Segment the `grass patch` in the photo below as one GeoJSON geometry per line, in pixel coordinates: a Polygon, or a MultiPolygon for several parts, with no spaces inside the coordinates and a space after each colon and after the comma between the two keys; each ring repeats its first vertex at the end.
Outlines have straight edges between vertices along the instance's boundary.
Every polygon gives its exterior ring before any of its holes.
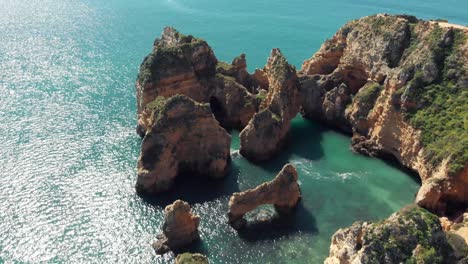
{"type": "Polygon", "coordinates": [[[370,101],[375,102],[379,95],[382,90],[382,86],[377,83],[369,83],[362,87],[358,92],[355,97],[355,100],[363,101],[367,102],[370,101]]]}

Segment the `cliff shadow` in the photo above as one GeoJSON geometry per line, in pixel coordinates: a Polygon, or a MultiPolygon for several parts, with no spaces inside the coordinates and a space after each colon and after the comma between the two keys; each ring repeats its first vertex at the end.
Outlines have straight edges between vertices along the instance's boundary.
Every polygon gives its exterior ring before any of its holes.
{"type": "Polygon", "coordinates": [[[141,198],[148,203],[155,206],[159,206],[163,208],[178,199],[185,201],[192,205],[195,204],[214,200],[220,197],[232,195],[235,192],[239,192],[238,179],[240,172],[238,166],[231,161],[228,174],[223,179],[213,179],[202,175],[188,174],[180,175],[176,178],[172,188],[168,191],[152,196],[146,195],[141,198]]]}
{"type": "Polygon", "coordinates": [[[294,156],[310,160],[318,160],[324,156],[324,152],[321,143],[324,133],[330,129],[323,126],[318,123],[304,118],[299,114],[291,121],[291,128],[284,145],[283,149],[272,159],[258,164],[261,167],[271,172],[279,172],[284,165],[290,162],[290,161],[294,156]]]}
{"type": "MultiPolygon", "coordinates": [[[[422,185],[422,181],[420,176],[418,172],[410,168],[405,166],[399,162],[397,158],[391,154],[384,153],[380,153],[379,155],[375,157],[381,160],[386,164],[399,170],[410,176],[411,179],[416,183],[421,186],[422,185]]],[[[362,154],[357,153],[357,154],[362,155],[362,154]]]]}
{"type": "Polygon", "coordinates": [[[281,215],[275,214],[267,219],[258,220],[254,221],[248,220],[246,227],[238,231],[238,234],[241,239],[252,242],[266,240],[271,240],[299,233],[317,234],[318,230],[316,220],[312,213],[303,206],[302,202],[299,202],[294,211],[287,215],[281,215]]]}

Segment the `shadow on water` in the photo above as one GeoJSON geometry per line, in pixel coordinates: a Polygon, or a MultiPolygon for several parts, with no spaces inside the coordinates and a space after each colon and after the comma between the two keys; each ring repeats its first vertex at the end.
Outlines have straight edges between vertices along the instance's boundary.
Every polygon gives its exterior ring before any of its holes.
{"type": "Polygon", "coordinates": [[[206,177],[202,175],[182,175],[177,177],[170,191],[153,196],[144,196],[142,197],[144,201],[152,205],[164,207],[174,202],[175,200],[180,199],[185,201],[192,205],[214,200],[220,197],[232,195],[235,192],[239,192],[238,177],[240,172],[238,166],[231,161],[229,174],[227,176],[221,179],[214,179],[206,177]]]}
{"type": "Polygon", "coordinates": [[[422,181],[420,175],[416,171],[402,165],[397,159],[397,158],[392,155],[388,154],[389,155],[382,155],[378,157],[376,157],[380,159],[389,166],[390,166],[399,170],[409,175],[412,180],[419,185],[422,185],[422,181]]]}
{"type": "Polygon", "coordinates": [[[290,215],[282,215],[274,214],[272,218],[258,221],[248,221],[246,227],[238,232],[240,238],[252,242],[266,240],[271,240],[295,234],[300,232],[302,233],[317,234],[318,230],[315,217],[303,205],[300,201],[295,210],[290,215]]]}
{"type": "Polygon", "coordinates": [[[190,245],[179,248],[172,251],[175,256],[177,256],[178,254],[187,253],[185,252],[199,253],[205,255],[209,255],[209,252],[207,247],[205,243],[204,244],[202,240],[197,240],[190,244],[190,245]]]}
{"type": "Polygon", "coordinates": [[[297,117],[293,119],[291,126],[290,134],[288,135],[287,142],[285,142],[284,147],[277,156],[267,162],[260,163],[259,166],[271,172],[279,172],[284,165],[290,161],[293,155],[310,160],[317,160],[323,157],[324,153],[321,144],[323,133],[327,131],[328,129],[304,118],[298,115],[297,117]]]}

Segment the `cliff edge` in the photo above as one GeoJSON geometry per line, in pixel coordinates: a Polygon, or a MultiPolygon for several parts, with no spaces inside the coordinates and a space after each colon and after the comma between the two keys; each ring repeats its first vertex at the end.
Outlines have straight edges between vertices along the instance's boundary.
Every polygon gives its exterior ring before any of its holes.
{"type": "Polygon", "coordinates": [[[401,164],[417,172],[422,179],[422,187],[417,196],[417,204],[440,215],[452,215],[467,209],[468,201],[468,166],[468,128],[466,123],[468,104],[468,35],[466,31],[450,27],[441,27],[436,23],[419,20],[412,16],[379,14],[352,21],[343,26],[332,38],[326,41],[312,58],[304,62],[300,71],[301,95],[304,101],[302,110],[305,117],[321,121],[329,125],[353,134],[352,145],[354,150],[363,154],[395,159],[401,164]]]}

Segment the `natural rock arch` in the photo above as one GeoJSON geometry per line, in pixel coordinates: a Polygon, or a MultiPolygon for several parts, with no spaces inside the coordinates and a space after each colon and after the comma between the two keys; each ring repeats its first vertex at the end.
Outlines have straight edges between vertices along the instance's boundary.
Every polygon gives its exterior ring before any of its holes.
{"type": "Polygon", "coordinates": [[[301,197],[300,188],[297,182],[298,178],[297,171],[291,164],[286,164],[275,178],[274,180],[262,184],[253,189],[238,193],[234,193],[229,200],[229,207],[228,218],[230,224],[236,229],[240,229],[245,226],[246,222],[244,215],[261,205],[268,204],[274,205],[276,211],[280,214],[284,214],[288,213],[295,208],[301,197]]]}

